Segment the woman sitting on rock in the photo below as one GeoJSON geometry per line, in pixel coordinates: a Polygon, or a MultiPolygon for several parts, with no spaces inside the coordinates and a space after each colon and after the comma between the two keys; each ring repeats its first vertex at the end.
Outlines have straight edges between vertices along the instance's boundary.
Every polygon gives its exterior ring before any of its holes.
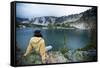
{"type": "Polygon", "coordinates": [[[47,53],[46,52],[45,42],[41,34],[41,31],[40,30],[36,30],[34,33],[34,37],[31,38],[29,42],[29,44],[27,48],[26,53],[25,52],[24,57],[28,55],[30,52],[31,54],[31,52],[33,48],[35,52],[39,55],[40,55],[42,63],[45,64],[46,62],[47,53]]]}

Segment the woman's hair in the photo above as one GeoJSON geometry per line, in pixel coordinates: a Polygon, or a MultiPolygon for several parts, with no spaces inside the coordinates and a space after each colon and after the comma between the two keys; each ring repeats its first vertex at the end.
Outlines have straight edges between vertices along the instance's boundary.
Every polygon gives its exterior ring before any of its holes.
{"type": "Polygon", "coordinates": [[[40,30],[36,30],[35,32],[34,30],[34,36],[37,37],[43,37],[40,30]]]}

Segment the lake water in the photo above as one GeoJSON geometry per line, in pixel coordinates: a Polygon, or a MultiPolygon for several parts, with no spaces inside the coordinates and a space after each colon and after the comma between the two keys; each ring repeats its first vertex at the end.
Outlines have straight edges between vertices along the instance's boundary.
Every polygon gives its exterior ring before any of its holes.
{"type": "MultiPolygon", "coordinates": [[[[41,30],[41,32],[43,36],[43,37],[45,40],[46,46],[51,45],[53,46],[53,49],[51,50],[58,50],[63,47],[65,46],[66,48],[70,49],[74,49],[81,48],[87,45],[91,39],[90,38],[90,33],[92,33],[88,30],[81,30],[75,29],[77,30],[73,29],[40,29],[38,30],[41,30]]],[[[34,31],[37,30],[37,29],[31,28],[24,28],[22,29],[16,29],[16,38],[17,46],[24,51],[25,51],[29,42],[30,38],[34,35],[34,31]]]]}

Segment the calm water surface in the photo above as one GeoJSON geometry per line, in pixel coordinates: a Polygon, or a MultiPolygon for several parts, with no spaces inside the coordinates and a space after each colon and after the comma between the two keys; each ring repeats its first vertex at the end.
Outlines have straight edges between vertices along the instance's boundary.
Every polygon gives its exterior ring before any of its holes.
{"type": "MultiPolygon", "coordinates": [[[[66,48],[70,49],[74,49],[81,48],[87,45],[90,40],[90,31],[88,30],[81,30],[67,29],[42,29],[41,32],[43,36],[43,37],[45,40],[46,46],[51,45],[53,46],[53,49],[51,50],[58,50],[63,47],[66,46],[66,48]]],[[[26,50],[28,44],[30,39],[33,35],[35,30],[36,30],[38,29],[28,28],[24,28],[22,29],[16,29],[16,38],[17,46],[24,51],[26,50]]]]}

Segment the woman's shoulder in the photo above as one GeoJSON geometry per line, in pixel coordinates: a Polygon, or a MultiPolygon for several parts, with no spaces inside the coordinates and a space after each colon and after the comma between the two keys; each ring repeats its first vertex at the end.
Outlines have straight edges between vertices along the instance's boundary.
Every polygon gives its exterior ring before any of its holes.
{"type": "Polygon", "coordinates": [[[37,40],[40,41],[38,40],[43,41],[45,40],[41,37],[31,37],[30,41],[31,39],[31,41],[33,40],[37,40]]]}

